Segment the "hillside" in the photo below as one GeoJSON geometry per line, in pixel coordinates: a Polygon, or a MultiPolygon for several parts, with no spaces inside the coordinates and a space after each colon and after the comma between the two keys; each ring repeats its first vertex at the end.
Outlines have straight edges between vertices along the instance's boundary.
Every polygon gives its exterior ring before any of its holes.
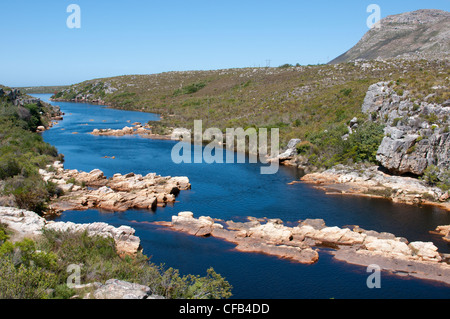
{"type": "Polygon", "coordinates": [[[32,87],[20,87],[16,88],[19,89],[22,93],[29,94],[53,94],[66,88],[68,87],[66,86],[36,86],[32,87]]]}
{"type": "Polygon", "coordinates": [[[40,213],[45,210],[46,205],[52,196],[58,193],[54,185],[44,182],[38,172],[38,168],[43,168],[57,159],[62,159],[54,147],[44,142],[41,136],[35,132],[44,129],[50,125],[52,119],[61,115],[58,108],[22,93],[18,90],[0,86],[0,206],[11,206],[29,209],[40,213]]]}
{"type": "Polygon", "coordinates": [[[254,68],[207,71],[173,72],[150,75],[134,75],[92,80],[73,85],[53,96],[55,100],[85,101],[109,105],[116,108],[158,113],[162,115],[161,123],[151,123],[159,133],[167,133],[171,127],[183,127],[192,128],[194,120],[203,119],[203,127],[216,127],[223,129],[230,127],[280,127],[281,145],[286,145],[290,139],[295,138],[311,141],[324,130],[346,132],[348,124],[353,117],[363,117],[361,107],[370,86],[381,81],[393,81],[395,90],[403,91],[408,90],[410,98],[420,101],[426,98],[429,103],[442,103],[449,98],[447,89],[449,72],[448,61],[424,61],[391,60],[364,62],[282,68],[254,68]]]}
{"type": "Polygon", "coordinates": [[[329,63],[333,64],[361,59],[371,60],[379,58],[385,59],[402,56],[405,57],[417,57],[431,58],[448,56],[450,49],[450,13],[445,11],[437,10],[419,10],[417,11],[404,13],[397,15],[389,16],[381,20],[381,28],[376,28],[369,30],[355,46],[329,63]]]}

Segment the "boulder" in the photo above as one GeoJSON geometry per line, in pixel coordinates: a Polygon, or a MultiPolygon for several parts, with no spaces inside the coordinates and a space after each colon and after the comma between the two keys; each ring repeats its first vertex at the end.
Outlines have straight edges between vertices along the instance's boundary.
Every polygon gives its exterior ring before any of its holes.
{"type": "Polygon", "coordinates": [[[409,245],[414,255],[418,256],[420,259],[430,261],[441,261],[441,258],[439,253],[438,252],[438,248],[431,242],[424,242],[419,241],[415,242],[411,242],[409,245]]]}
{"type": "Polygon", "coordinates": [[[172,131],[171,138],[173,140],[191,139],[191,130],[184,128],[176,128],[172,131]]]}
{"type": "Polygon", "coordinates": [[[305,220],[300,222],[301,227],[302,226],[306,226],[307,225],[312,227],[315,229],[319,230],[325,227],[325,221],[322,219],[307,219],[305,220]]]}
{"type": "Polygon", "coordinates": [[[388,239],[380,239],[372,237],[368,237],[364,243],[365,247],[368,251],[379,253],[385,253],[391,255],[395,255],[399,257],[408,257],[413,255],[412,251],[409,246],[405,243],[401,241],[388,239]]]}
{"type": "Polygon", "coordinates": [[[252,241],[247,240],[239,242],[236,248],[239,251],[246,252],[261,253],[276,256],[282,258],[294,260],[301,263],[306,264],[312,264],[318,261],[319,256],[317,251],[312,249],[309,247],[299,247],[283,245],[275,245],[257,241],[252,241]]]}
{"type": "Polygon", "coordinates": [[[82,232],[86,231],[89,236],[95,236],[110,237],[114,239],[117,252],[121,255],[129,255],[134,256],[141,250],[140,241],[140,237],[134,236],[135,230],[128,226],[121,226],[117,228],[105,223],[77,224],[70,222],[54,222],[50,221],[45,226],[46,229],[64,232],[82,232]]]}
{"type": "Polygon", "coordinates": [[[208,236],[212,233],[215,228],[223,228],[223,226],[215,223],[213,219],[209,217],[202,217],[195,219],[192,212],[181,212],[176,216],[172,216],[172,227],[177,230],[193,235],[201,237],[204,236],[208,236]]]}
{"type": "Polygon", "coordinates": [[[291,229],[280,224],[272,222],[268,222],[268,223],[254,227],[250,228],[248,231],[248,236],[253,238],[257,238],[269,243],[280,244],[288,242],[292,240],[293,236],[291,229]]]}
{"type": "Polygon", "coordinates": [[[91,297],[91,296],[95,299],[147,299],[151,294],[151,289],[146,286],[134,283],[130,283],[125,281],[115,279],[111,279],[106,281],[104,285],[97,289],[91,294],[87,298],[91,297]]]}
{"type": "Polygon", "coordinates": [[[286,150],[280,154],[279,154],[277,158],[282,161],[284,161],[290,159],[294,156],[297,155],[297,151],[296,146],[302,141],[299,139],[291,139],[288,143],[286,150]]]}
{"type": "Polygon", "coordinates": [[[0,223],[5,225],[14,232],[13,237],[15,239],[20,240],[25,237],[32,237],[41,235],[42,230],[46,223],[44,218],[41,217],[35,213],[26,210],[9,207],[0,207],[0,223]]]}
{"type": "Polygon", "coordinates": [[[65,170],[61,163],[55,162],[52,169],[44,170],[40,168],[39,173],[45,181],[51,181],[57,184],[60,188],[64,190],[65,195],[60,197],[50,205],[58,211],[71,210],[83,210],[91,208],[98,208],[109,211],[125,211],[132,208],[143,209],[154,209],[158,206],[164,206],[168,203],[173,203],[180,190],[188,190],[191,186],[187,177],[165,177],[159,176],[154,173],[150,173],[144,176],[139,174],[129,173],[125,175],[119,174],[114,174],[112,178],[106,178],[104,174],[101,170],[95,169],[88,173],[75,170],[65,170]],[[74,179],[76,184],[71,183],[74,179]]]}

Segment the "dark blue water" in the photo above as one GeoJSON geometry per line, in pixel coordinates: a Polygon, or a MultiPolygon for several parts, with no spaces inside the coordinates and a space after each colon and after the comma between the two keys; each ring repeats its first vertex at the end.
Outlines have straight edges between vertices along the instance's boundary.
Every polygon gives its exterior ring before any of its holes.
{"type": "MultiPolygon", "coordinates": [[[[297,171],[283,166],[276,175],[260,175],[260,164],[174,164],[171,159],[171,150],[175,142],[134,137],[101,137],[88,134],[95,128],[121,128],[134,122],[145,123],[150,120],[157,120],[158,116],[146,113],[123,111],[87,104],[57,102],[65,114],[64,120],[43,134],[45,140],[58,148],[59,152],[65,155],[65,168],[89,171],[98,167],[108,175],[131,172],[142,174],[153,172],[165,176],[189,176],[193,190],[181,192],[174,206],[159,208],[154,212],[132,210],[121,213],[103,213],[96,210],[65,212],[58,220],[84,223],[98,221],[106,222],[116,226],[128,225],[136,229],[136,234],[140,237],[144,252],[156,264],[162,263],[186,273],[205,275],[210,265],[233,285],[233,298],[299,299],[305,298],[450,298],[450,287],[430,282],[400,277],[382,273],[382,289],[369,289],[366,285],[367,274],[365,268],[335,261],[325,249],[320,252],[319,263],[312,265],[303,265],[260,254],[241,253],[234,250],[234,245],[212,238],[198,238],[178,233],[149,223],[155,221],[169,221],[171,217],[181,211],[192,211],[195,216],[208,216],[229,220],[243,220],[246,216],[280,218],[288,223],[307,218],[323,218],[329,226],[357,225],[366,229],[391,232],[411,240],[433,241],[442,252],[450,252],[450,247],[439,237],[428,233],[437,226],[450,224],[450,214],[436,207],[419,207],[392,203],[387,200],[339,196],[325,196],[323,192],[304,184],[286,185],[299,177],[297,171]],[[114,160],[103,156],[115,156],[114,160]]],[[[35,95],[47,101],[50,95],[35,95]]]]}

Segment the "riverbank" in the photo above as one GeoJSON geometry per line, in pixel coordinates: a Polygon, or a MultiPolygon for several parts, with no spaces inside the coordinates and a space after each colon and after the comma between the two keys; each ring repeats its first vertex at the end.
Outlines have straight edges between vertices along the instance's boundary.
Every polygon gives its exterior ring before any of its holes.
{"type": "Polygon", "coordinates": [[[391,175],[382,171],[378,166],[374,165],[366,167],[351,167],[339,165],[322,172],[316,172],[307,174],[300,179],[300,182],[304,182],[310,184],[319,189],[324,190],[327,195],[350,195],[389,199],[394,202],[412,205],[429,205],[436,206],[445,210],[450,211],[449,193],[441,190],[437,187],[432,187],[425,185],[425,183],[417,178],[391,175]]]}
{"type": "MultiPolygon", "coordinates": [[[[236,250],[244,252],[261,253],[271,255],[305,264],[312,264],[316,263],[322,250],[330,250],[335,259],[343,262],[365,266],[376,264],[383,270],[398,275],[406,275],[422,279],[436,281],[450,285],[450,254],[440,254],[437,247],[432,242],[410,242],[405,238],[396,236],[390,233],[366,230],[356,226],[349,228],[327,227],[323,219],[308,219],[300,221],[294,226],[285,226],[282,220],[278,219],[257,218],[249,217],[247,222],[235,222],[231,220],[226,221],[204,216],[195,219],[192,212],[182,212],[172,217],[172,222],[155,222],[153,223],[180,232],[200,237],[215,237],[236,244],[236,250]]],[[[438,227],[436,231],[449,228],[445,226],[438,227]]]]}

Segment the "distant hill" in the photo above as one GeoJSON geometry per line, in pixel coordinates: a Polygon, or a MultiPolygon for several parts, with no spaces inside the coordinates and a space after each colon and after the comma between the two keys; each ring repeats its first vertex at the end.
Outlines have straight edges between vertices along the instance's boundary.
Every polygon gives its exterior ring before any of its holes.
{"type": "Polygon", "coordinates": [[[340,56],[329,62],[329,64],[334,64],[362,59],[371,60],[379,58],[384,59],[398,57],[414,56],[426,58],[434,58],[448,56],[450,51],[450,12],[439,10],[424,9],[419,11],[410,12],[389,16],[381,20],[381,28],[376,28],[369,30],[355,46],[340,56]]]}
{"type": "Polygon", "coordinates": [[[69,86],[38,86],[34,87],[19,87],[18,89],[22,92],[26,94],[54,94],[54,93],[62,90],[68,87],[69,86]]]}

